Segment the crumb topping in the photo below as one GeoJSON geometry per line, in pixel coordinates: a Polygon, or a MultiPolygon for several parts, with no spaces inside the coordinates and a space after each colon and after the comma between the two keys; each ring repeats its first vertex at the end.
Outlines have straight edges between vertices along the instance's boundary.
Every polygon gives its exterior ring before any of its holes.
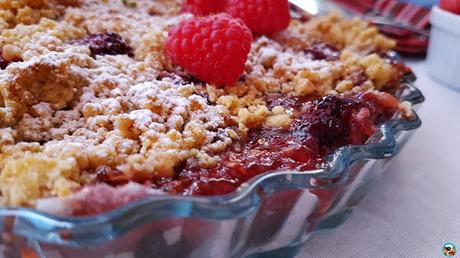
{"type": "Polygon", "coordinates": [[[178,167],[191,160],[203,167],[214,167],[220,160],[219,154],[237,141],[246,137],[249,130],[256,128],[286,128],[292,123],[292,110],[279,105],[270,106],[265,96],[274,93],[297,97],[336,95],[340,93],[381,90],[394,84],[398,71],[376,53],[382,53],[394,47],[394,42],[382,36],[367,22],[357,19],[348,20],[333,14],[303,22],[293,20],[288,30],[269,37],[261,36],[254,40],[244,74],[235,86],[219,89],[189,77],[179,67],[173,66],[165,53],[164,45],[169,27],[191,14],[179,14],[180,0],[137,0],[135,6],[119,0],[74,0],[34,1],[0,0],[0,62],[5,61],[0,70],[0,186],[2,205],[34,207],[39,198],[68,196],[86,185],[97,183],[97,170],[107,166],[131,177],[152,174],[168,177],[173,175],[178,167]],[[110,35],[92,40],[95,35],[110,35]],[[319,42],[330,45],[318,47],[319,42]],[[118,49],[111,51],[114,44],[118,49]]]}

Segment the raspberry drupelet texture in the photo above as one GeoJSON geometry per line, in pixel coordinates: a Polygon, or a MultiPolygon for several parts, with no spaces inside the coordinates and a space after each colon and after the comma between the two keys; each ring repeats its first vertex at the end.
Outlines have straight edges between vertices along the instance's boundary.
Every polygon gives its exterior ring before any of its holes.
{"type": "Polygon", "coordinates": [[[216,13],[222,12],[225,8],[226,2],[225,0],[184,0],[182,6],[182,11],[185,12],[189,12],[195,15],[203,16],[211,14],[216,13]]]}
{"type": "Polygon", "coordinates": [[[226,14],[218,14],[205,17],[194,17],[184,21],[170,29],[166,45],[166,49],[168,54],[174,63],[179,65],[194,76],[208,83],[214,84],[218,86],[233,85],[243,73],[249,52],[251,47],[252,37],[251,31],[247,27],[241,20],[233,18],[226,14]]]}
{"type": "Polygon", "coordinates": [[[289,4],[287,0],[228,0],[228,4],[226,10],[231,16],[242,19],[245,23],[252,31],[255,34],[269,34],[283,30],[287,28],[290,22],[291,17],[290,15],[289,4]]]}

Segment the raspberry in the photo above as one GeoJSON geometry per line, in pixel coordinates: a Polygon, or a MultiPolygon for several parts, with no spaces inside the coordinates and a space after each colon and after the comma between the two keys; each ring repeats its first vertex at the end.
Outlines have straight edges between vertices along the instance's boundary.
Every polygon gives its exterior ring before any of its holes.
{"type": "Polygon", "coordinates": [[[189,12],[195,15],[204,16],[209,14],[222,12],[225,8],[226,1],[222,0],[184,0],[182,6],[182,11],[185,12],[189,12]]]}
{"type": "Polygon", "coordinates": [[[90,48],[92,57],[94,57],[97,55],[125,55],[123,54],[132,55],[132,49],[120,35],[112,32],[96,34],[91,34],[83,38],[77,40],[72,43],[74,43],[82,45],[86,45],[90,48]]]}
{"type": "Polygon", "coordinates": [[[219,86],[231,85],[235,83],[244,71],[246,61],[250,50],[252,39],[251,31],[244,24],[241,20],[233,18],[226,14],[218,14],[205,17],[196,17],[186,20],[171,28],[166,44],[166,51],[174,63],[179,65],[197,78],[205,82],[215,84],[219,86]]]}
{"type": "Polygon", "coordinates": [[[242,19],[254,34],[269,34],[287,29],[291,18],[288,0],[228,0],[226,12],[234,17],[242,19]]]}

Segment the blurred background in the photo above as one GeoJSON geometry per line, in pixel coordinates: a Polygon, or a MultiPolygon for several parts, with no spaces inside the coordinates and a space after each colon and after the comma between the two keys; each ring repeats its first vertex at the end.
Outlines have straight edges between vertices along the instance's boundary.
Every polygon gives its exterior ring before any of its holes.
{"type": "Polygon", "coordinates": [[[460,155],[460,64],[460,0],[443,0],[439,3],[433,0],[375,0],[352,1],[342,0],[328,1],[294,0],[295,3],[313,14],[320,14],[332,11],[342,11],[345,15],[361,16],[378,26],[383,33],[397,41],[397,51],[408,66],[412,68],[418,78],[415,84],[425,95],[426,101],[418,111],[423,123],[380,180],[372,189],[361,204],[355,208],[352,216],[337,229],[316,234],[297,254],[296,258],[317,257],[444,257],[441,251],[444,244],[453,243],[460,247],[460,194],[457,189],[460,183],[460,167],[457,162],[460,155]]]}
{"type": "Polygon", "coordinates": [[[430,24],[429,20],[432,6],[437,4],[437,1],[431,0],[366,0],[362,1],[346,0],[320,1],[308,0],[294,0],[293,2],[311,14],[323,14],[328,12],[340,10],[348,15],[359,15],[364,17],[379,27],[381,32],[394,39],[398,42],[396,49],[399,53],[407,55],[424,55],[428,47],[430,24]]]}

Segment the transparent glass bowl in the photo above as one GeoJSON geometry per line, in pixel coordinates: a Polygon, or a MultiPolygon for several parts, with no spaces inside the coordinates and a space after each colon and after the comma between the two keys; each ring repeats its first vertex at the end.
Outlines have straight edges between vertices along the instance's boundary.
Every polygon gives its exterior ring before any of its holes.
{"type": "MultiPolygon", "coordinates": [[[[225,196],[207,197],[190,197],[166,195],[162,196],[152,196],[97,216],[74,218],[53,216],[26,209],[0,209],[0,230],[2,234],[0,241],[0,257],[93,258],[143,258],[194,257],[199,258],[214,257],[288,257],[294,255],[298,247],[310,237],[313,232],[328,228],[334,228],[342,223],[385,169],[392,156],[396,155],[412,130],[417,128],[422,124],[417,115],[412,121],[396,118],[383,124],[378,132],[364,145],[342,147],[329,157],[327,168],[308,172],[280,171],[261,175],[244,184],[237,192],[225,196]]],[[[414,79],[406,78],[405,89],[400,94],[402,100],[407,100],[416,107],[425,100],[420,91],[410,84],[414,79]]]]}

